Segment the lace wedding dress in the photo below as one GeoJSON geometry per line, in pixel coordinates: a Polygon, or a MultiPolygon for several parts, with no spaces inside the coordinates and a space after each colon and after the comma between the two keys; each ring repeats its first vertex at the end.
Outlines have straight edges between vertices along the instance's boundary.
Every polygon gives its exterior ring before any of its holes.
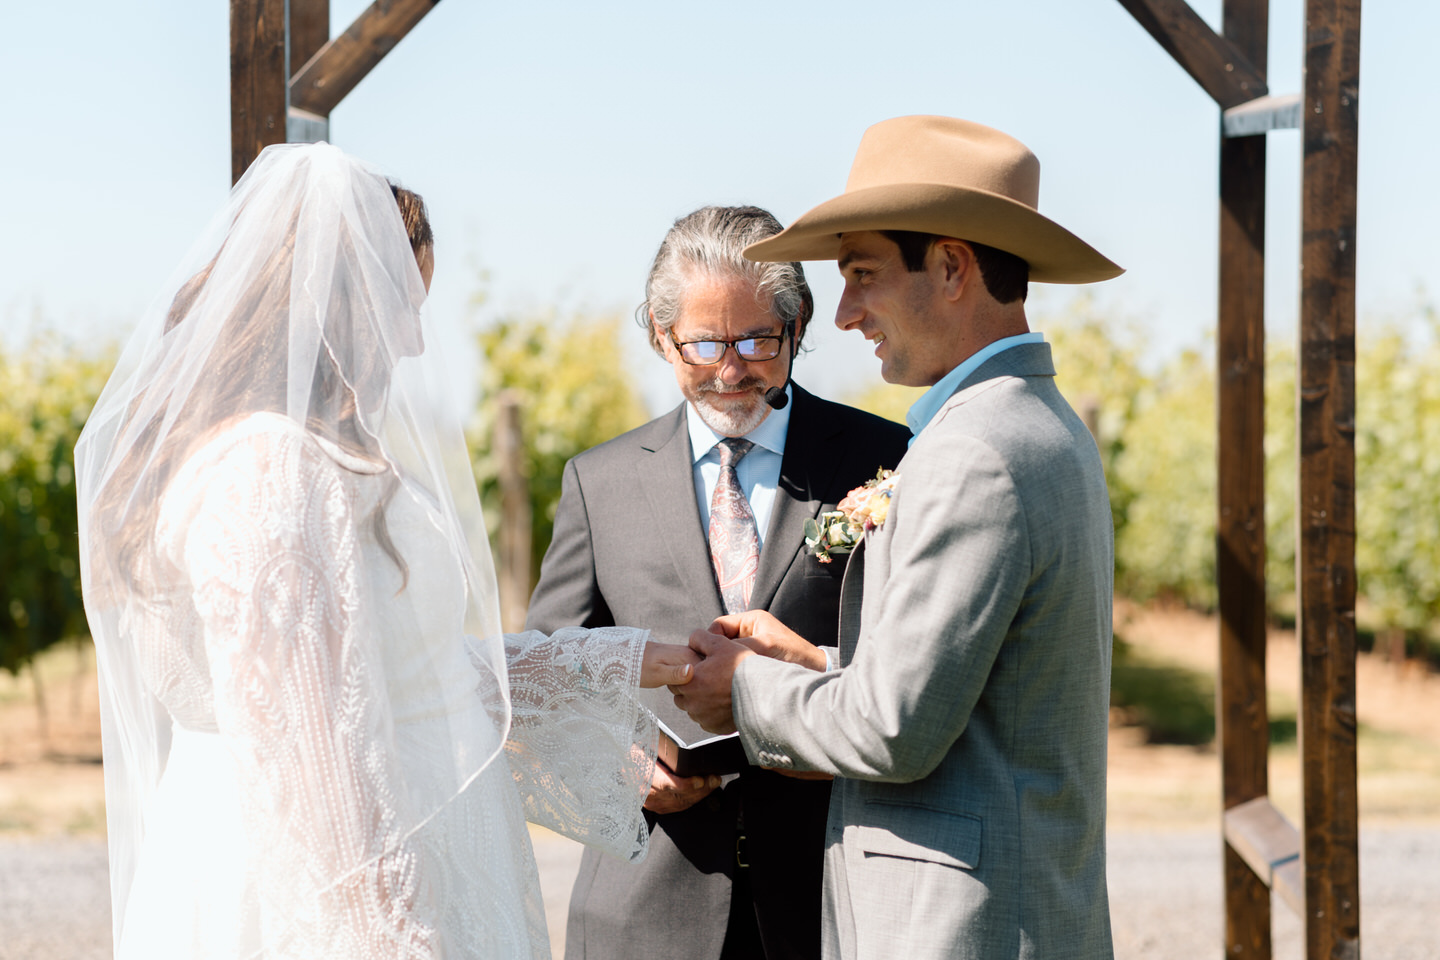
{"type": "Polygon", "coordinates": [[[628,858],[642,855],[647,837],[642,813],[658,732],[636,698],[646,634],[632,629],[501,635],[496,584],[471,463],[424,312],[427,290],[396,186],[367,165],[326,144],[282,144],[265,148],[138,323],[76,446],[82,584],[98,660],[115,947],[120,960],[467,960],[550,956],[526,819],[628,858]]]}
{"type": "Polygon", "coordinates": [[[420,485],[404,480],[383,507],[394,556],[364,519],[386,495],[388,471],[315,437],[284,416],[257,412],[229,424],[186,460],[162,499],[150,551],[139,562],[147,579],[164,586],[122,611],[120,628],[141,652],[143,676],[173,731],[158,785],[143,804],[144,830],[116,950],[119,960],[451,958],[548,958],[550,954],[526,818],[625,858],[642,856],[647,836],[641,806],[649,782],[656,734],[653,720],[634,697],[646,633],[623,629],[506,636],[511,718],[507,733],[479,642],[463,634],[465,585],[439,512],[420,485]],[[493,753],[456,764],[456,752],[493,753]],[[456,770],[474,769],[469,782],[456,783],[456,770]]]}

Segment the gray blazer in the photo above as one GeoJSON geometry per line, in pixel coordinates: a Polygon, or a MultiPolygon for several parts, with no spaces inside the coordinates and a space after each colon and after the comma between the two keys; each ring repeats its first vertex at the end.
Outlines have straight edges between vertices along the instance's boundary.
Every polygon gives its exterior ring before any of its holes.
{"type": "MultiPolygon", "coordinates": [[[[647,860],[635,866],[586,850],[571,900],[566,946],[567,958],[718,958],[725,938],[736,865],[737,821],[743,811],[749,866],[747,876],[766,957],[819,957],[823,849],[829,782],[799,781],[751,767],[691,809],[670,815],[648,815],[652,832],[647,860]]],[[[548,631],[569,625],[632,625],[650,628],[657,640],[680,643],[723,612],[696,500],[690,444],[683,407],[575,458],[566,467],[552,541],[530,606],[526,627],[548,631]]],[[[751,602],[831,645],[836,638],[843,557],[828,566],[801,554],[804,521],[828,509],[882,467],[893,467],[904,453],[910,432],[901,425],[814,397],[796,385],[780,479],[751,602]]],[[[647,691],[651,708],[672,724],[690,724],[664,690],[647,691]]]]}
{"type": "Polygon", "coordinates": [[[771,765],[836,773],[827,830],[824,937],[826,957],[1105,959],[1112,956],[1104,856],[1107,712],[1112,634],[1113,528],[1102,467],[1092,437],[1056,389],[1048,344],[1017,346],[994,356],[961,384],[901,461],[888,519],[852,558],[842,593],[839,670],[822,675],[756,656],[744,660],[734,679],[735,717],[751,759],[771,765]]]}

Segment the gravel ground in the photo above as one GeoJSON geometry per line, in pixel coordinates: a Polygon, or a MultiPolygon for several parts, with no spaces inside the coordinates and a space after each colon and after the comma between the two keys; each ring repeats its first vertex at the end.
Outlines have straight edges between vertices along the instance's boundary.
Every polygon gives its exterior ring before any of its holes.
{"type": "Polygon", "coordinates": [[[108,960],[111,956],[111,923],[106,850],[102,840],[28,840],[0,839],[0,960],[108,960]]]}
{"type": "MultiPolygon", "coordinates": [[[[1109,888],[1116,960],[1188,960],[1222,956],[1224,924],[1220,841],[1218,833],[1207,832],[1110,834],[1109,840],[1109,888]]],[[[1440,930],[1435,921],[1440,909],[1440,827],[1363,828],[1361,834],[1361,951],[1366,960],[1433,960],[1440,957],[1440,930]]],[[[1272,905],[1274,960],[1301,960],[1304,956],[1302,920],[1277,896],[1272,905]]]]}
{"type": "MultiPolygon", "coordinates": [[[[1220,839],[1209,830],[1166,833],[1113,833],[1109,839],[1109,881],[1117,960],[1193,960],[1221,956],[1220,839]]],[[[109,960],[110,918],[104,845],[94,840],[53,841],[0,839],[0,960],[109,960]]],[[[1369,960],[1438,960],[1440,949],[1435,914],[1440,912],[1440,827],[1379,827],[1362,830],[1361,866],[1363,955],[1369,960]]],[[[558,957],[563,941],[565,904],[578,862],[578,845],[538,831],[535,838],[547,911],[558,957]]],[[[1301,922],[1278,900],[1275,907],[1275,960],[1301,960],[1303,954],[1301,922]]]]}

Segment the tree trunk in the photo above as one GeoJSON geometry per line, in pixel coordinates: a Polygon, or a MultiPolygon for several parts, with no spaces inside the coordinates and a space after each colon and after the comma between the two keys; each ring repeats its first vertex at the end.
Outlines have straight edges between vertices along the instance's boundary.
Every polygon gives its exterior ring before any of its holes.
{"type": "Polygon", "coordinates": [[[87,642],[82,636],[74,639],[75,659],[75,669],[71,679],[70,688],[70,714],[72,719],[78,720],[81,714],[81,700],[86,678],[89,671],[89,658],[87,654],[87,642]]]}
{"type": "Polygon", "coordinates": [[[32,659],[29,665],[34,693],[39,739],[43,752],[49,754],[49,715],[44,686],[41,679],[38,667],[38,659],[32,659]]]}

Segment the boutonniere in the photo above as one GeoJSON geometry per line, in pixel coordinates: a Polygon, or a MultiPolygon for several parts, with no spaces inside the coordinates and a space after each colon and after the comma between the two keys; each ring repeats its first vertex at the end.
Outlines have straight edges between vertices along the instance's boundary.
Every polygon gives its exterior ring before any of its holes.
{"type": "Polygon", "coordinates": [[[832,556],[850,553],[867,531],[881,527],[887,519],[891,497],[898,484],[899,476],[892,471],[881,469],[875,478],[850,491],[838,505],[836,510],[822,513],[818,519],[810,518],[805,521],[804,531],[806,552],[815,556],[822,564],[831,562],[832,556]]]}

